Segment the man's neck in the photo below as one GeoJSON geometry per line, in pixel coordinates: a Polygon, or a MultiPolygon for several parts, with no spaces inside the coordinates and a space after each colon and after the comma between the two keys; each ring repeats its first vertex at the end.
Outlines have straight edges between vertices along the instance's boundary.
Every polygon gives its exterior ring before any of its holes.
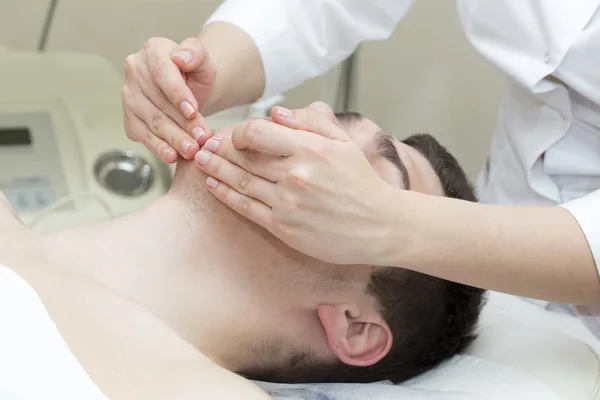
{"type": "Polygon", "coordinates": [[[244,329],[239,318],[245,305],[256,305],[256,290],[249,290],[249,278],[243,276],[244,267],[251,275],[248,250],[264,244],[256,242],[256,237],[263,238],[242,225],[243,220],[232,213],[215,212],[214,199],[205,198],[200,201],[189,201],[179,194],[169,193],[148,207],[135,213],[99,224],[61,232],[48,236],[44,242],[45,252],[54,264],[76,271],[104,285],[118,295],[125,297],[154,314],[207,356],[226,368],[235,369],[234,365],[228,365],[229,355],[234,349],[231,344],[239,342],[239,332],[244,329]],[[244,244],[243,248],[235,248],[240,243],[244,244]]]}

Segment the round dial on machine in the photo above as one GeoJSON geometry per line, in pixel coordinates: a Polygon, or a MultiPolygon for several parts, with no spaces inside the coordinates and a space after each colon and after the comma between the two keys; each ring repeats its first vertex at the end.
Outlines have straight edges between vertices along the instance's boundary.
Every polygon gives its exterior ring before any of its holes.
{"type": "Polygon", "coordinates": [[[149,190],[154,182],[155,178],[155,173],[152,167],[145,159],[131,151],[124,151],[116,150],[102,154],[95,163],[94,168],[94,175],[98,183],[106,189],[116,194],[126,196],[141,196],[149,190]]]}

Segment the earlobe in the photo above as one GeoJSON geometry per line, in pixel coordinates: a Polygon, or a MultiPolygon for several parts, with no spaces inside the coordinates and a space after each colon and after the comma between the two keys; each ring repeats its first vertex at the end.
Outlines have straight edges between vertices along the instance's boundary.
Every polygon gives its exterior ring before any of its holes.
{"type": "Polygon", "coordinates": [[[356,366],[365,366],[374,365],[387,355],[392,345],[392,335],[388,325],[377,310],[359,310],[346,305],[320,305],[317,311],[326,335],[328,344],[332,352],[345,364],[356,366]]]}

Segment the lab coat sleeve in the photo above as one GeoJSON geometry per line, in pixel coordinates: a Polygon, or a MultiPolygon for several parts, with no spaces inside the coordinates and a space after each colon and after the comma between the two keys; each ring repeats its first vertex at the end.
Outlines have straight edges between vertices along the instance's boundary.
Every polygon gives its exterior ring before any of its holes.
{"type": "Polygon", "coordinates": [[[565,208],[573,215],[578,222],[582,230],[586,237],[597,267],[600,269],[600,190],[598,190],[584,197],[562,205],[565,208]]]}
{"type": "Polygon", "coordinates": [[[252,37],[259,50],[265,71],[266,83],[263,99],[287,91],[308,79],[324,73],[350,55],[362,41],[387,39],[391,34],[397,24],[415,0],[227,0],[222,3],[206,24],[219,21],[232,23],[240,27],[252,37]]]}

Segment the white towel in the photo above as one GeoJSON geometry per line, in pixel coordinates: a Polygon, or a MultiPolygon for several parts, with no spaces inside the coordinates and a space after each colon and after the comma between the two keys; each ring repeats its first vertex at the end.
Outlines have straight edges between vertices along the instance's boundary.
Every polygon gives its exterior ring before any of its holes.
{"type": "Polygon", "coordinates": [[[9,269],[0,264],[0,400],[33,400],[46,399],[77,400],[106,400],[106,398],[93,382],[69,349],[35,291],[24,280],[9,269]]]}
{"type": "Polygon", "coordinates": [[[558,395],[540,382],[516,370],[470,356],[462,355],[455,357],[437,368],[396,387],[388,382],[369,384],[327,384],[283,385],[264,383],[258,384],[277,400],[392,400],[400,399],[423,400],[522,400],[558,400],[558,395]]]}

